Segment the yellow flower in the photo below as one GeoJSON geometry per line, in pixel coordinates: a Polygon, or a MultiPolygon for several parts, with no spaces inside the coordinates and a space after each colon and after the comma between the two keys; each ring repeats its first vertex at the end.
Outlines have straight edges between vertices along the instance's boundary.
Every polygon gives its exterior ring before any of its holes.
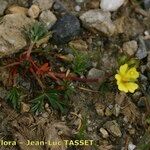
{"type": "Polygon", "coordinates": [[[118,74],[115,75],[115,77],[117,81],[118,88],[120,91],[124,91],[125,93],[129,92],[134,93],[134,91],[138,88],[138,84],[135,83],[135,82],[139,76],[139,71],[138,73],[135,67],[129,68],[128,64],[125,64],[121,66],[120,67],[118,74]]]}

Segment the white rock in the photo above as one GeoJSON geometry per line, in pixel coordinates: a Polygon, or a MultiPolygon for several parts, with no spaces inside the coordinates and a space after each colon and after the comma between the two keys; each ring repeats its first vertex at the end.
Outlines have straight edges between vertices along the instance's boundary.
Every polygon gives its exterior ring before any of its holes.
{"type": "Polygon", "coordinates": [[[56,16],[49,10],[45,10],[47,11],[44,11],[41,13],[39,18],[41,22],[45,23],[48,29],[49,29],[54,25],[57,20],[56,16]]]}
{"type": "Polygon", "coordinates": [[[100,7],[105,11],[116,11],[118,8],[122,6],[125,1],[126,0],[101,0],[100,7]]]}
{"type": "Polygon", "coordinates": [[[111,15],[110,12],[103,11],[99,9],[93,9],[91,10],[90,10],[81,15],[80,18],[83,24],[83,26],[84,26],[90,30],[93,31],[98,31],[103,33],[109,36],[113,35],[115,31],[115,26],[112,21],[111,19],[111,15]]]}
{"type": "Polygon", "coordinates": [[[136,147],[134,144],[130,143],[129,142],[128,149],[129,150],[134,150],[136,147]]]}

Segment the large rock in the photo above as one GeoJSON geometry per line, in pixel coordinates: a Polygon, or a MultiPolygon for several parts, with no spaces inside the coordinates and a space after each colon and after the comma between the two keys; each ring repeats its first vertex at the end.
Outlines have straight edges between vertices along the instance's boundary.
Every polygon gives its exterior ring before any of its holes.
{"type": "Polygon", "coordinates": [[[1,21],[1,23],[2,21],[1,26],[5,26],[6,28],[23,29],[27,27],[33,23],[34,21],[34,20],[29,18],[22,14],[11,14],[4,16],[4,17],[1,21]]]}
{"type": "MultiPolygon", "coordinates": [[[[7,1],[9,5],[9,6],[13,4],[16,4],[23,7],[29,7],[31,5],[32,1],[33,0],[4,0],[2,1],[7,1]]],[[[1,4],[1,3],[0,2],[0,4],[1,4]]]]}
{"type": "Polygon", "coordinates": [[[110,12],[103,11],[99,9],[94,9],[90,10],[84,13],[80,16],[80,18],[83,24],[83,26],[92,31],[98,31],[103,33],[109,36],[113,35],[115,31],[115,26],[112,21],[111,19],[111,15],[110,12]]]}
{"type": "Polygon", "coordinates": [[[6,11],[7,14],[15,14],[15,13],[27,15],[28,9],[27,8],[15,5],[13,5],[9,7],[6,11]]]}
{"type": "Polygon", "coordinates": [[[100,7],[105,11],[116,11],[118,8],[122,6],[125,1],[126,0],[101,0],[100,7]]]}
{"type": "Polygon", "coordinates": [[[4,17],[1,22],[3,22],[0,25],[0,58],[4,56],[6,56],[17,52],[21,49],[27,45],[26,39],[24,34],[21,30],[26,28],[34,22],[34,20],[30,19],[24,15],[22,14],[10,14],[5,16],[4,17]]]}
{"type": "Polygon", "coordinates": [[[57,21],[52,28],[53,32],[54,32],[53,34],[53,38],[55,42],[55,43],[60,44],[64,44],[72,40],[72,39],[80,34],[80,23],[77,17],[71,14],[67,14],[65,15],[61,18],[57,20],[57,21]]]}

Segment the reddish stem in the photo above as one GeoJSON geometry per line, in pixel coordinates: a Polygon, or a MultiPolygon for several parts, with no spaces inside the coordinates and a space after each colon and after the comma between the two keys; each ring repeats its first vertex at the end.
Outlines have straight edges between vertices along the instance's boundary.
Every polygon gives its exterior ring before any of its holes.
{"type": "Polygon", "coordinates": [[[74,81],[87,82],[99,82],[104,80],[109,76],[111,75],[105,75],[104,77],[100,78],[83,78],[72,76],[66,76],[66,74],[62,73],[53,73],[55,77],[62,79],[70,80],[74,81]]]}

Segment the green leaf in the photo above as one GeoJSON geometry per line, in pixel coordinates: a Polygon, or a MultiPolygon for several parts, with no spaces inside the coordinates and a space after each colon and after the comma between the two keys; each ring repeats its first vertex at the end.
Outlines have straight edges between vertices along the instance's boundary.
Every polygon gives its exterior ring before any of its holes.
{"type": "Polygon", "coordinates": [[[60,96],[60,92],[59,92],[55,90],[50,90],[48,91],[43,93],[36,98],[32,101],[32,106],[31,108],[32,112],[37,113],[39,113],[43,111],[44,107],[44,101],[48,101],[48,102],[51,106],[52,108],[56,110],[60,110],[62,114],[63,112],[64,114],[66,105],[62,102],[59,100],[60,96]]]}
{"type": "Polygon", "coordinates": [[[18,91],[17,87],[13,87],[9,92],[6,98],[7,102],[17,111],[21,110],[20,109],[20,105],[21,103],[20,98],[21,94],[19,90],[18,91]]]}
{"type": "Polygon", "coordinates": [[[43,111],[44,107],[44,104],[45,94],[43,94],[38,97],[34,99],[33,99],[31,107],[31,111],[35,113],[39,113],[43,111]]]}
{"type": "Polygon", "coordinates": [[[86,53],[80,52],[76,50],[73,50],[74,58],[72,65],[72,70],[73,68],[74,73],[76,73],[80,75],[84,74],[88,66],[88,57],[86,53]]]}
{"type": "Polygon", "coordinates": [[[44,24],[37,22],[32,25],[34,26],[30,26],[32,27],[26,32],[28,36],[32,42],[36,42],[40,40],[42,38],[47,35],[48,31],[45,26],[44,24]]]}
{"type": "Polygon", "coordinates": [[[64,114],[64,106],[66,105],[59,100],[60,94],[61,93],[57,93],[59,92],[55,90],[51,90],[47,92],[46,95],[49,103],[51,104],[52,108],[57,109],[55,110],[60,110],[62,114],[63,112],[64,114]]]}

